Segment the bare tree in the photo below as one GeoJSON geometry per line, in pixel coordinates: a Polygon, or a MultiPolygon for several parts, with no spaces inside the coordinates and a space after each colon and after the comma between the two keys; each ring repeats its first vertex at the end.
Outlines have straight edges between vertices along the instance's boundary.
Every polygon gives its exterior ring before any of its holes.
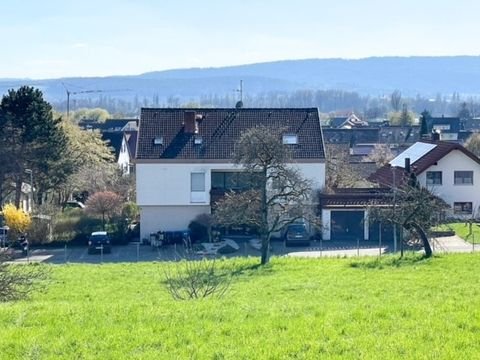
{"type": "Polygon", "coordinates": [[[210,260],[206,259],[187,258],[182,261],[171,263],[167,266],[163,267],[166,287],[168,291],[175,300],[182,300],[199,299],[209,297],[222,297],[229,289],[233,272],[224,266],[222,266],[214,259],[210,260]]]}
{"type": "Polygon", "coordinates": [[[391,203],[387,206],[383,203],[373,203],[369,208],[369,217],[373,220],[381,222],[388,222],[396,224],[409,231],[413,231],[417,235],[425,250],[425,257],[432,257],[432,249],[428,238],[428,234],[431,228],[439,222],[440,216],[448,207],[448,205],[426,188],[419,186],[413,175],[406,184],[392,191],[391,203]]]}
{"type": "Polygon", "coordinates": [[[349,149],[330,145],[327,148],[326,171],[326,185],[327,191],[337,188],[342,188],[363,187],[367,186],[367,182],[362,177],[353,167],[350,162],[350,158],[349,149]]]}
{"type": "Polygon", "coordinates": [[[480,156],[480,133],[473,133],[466,141],[464,146],[467,149],[477,156],[480,156]]]}
{"type": "Polygon", "coordinates": [[[390,102],[392,107],[395,112],[398,112],[400,109],[402,99],[402,95],[400,91],[400,90],[397,89],[393,91],[390,97],[390,102]]]}
{"type": "Polygon", "coordinates": [[[394,157],[393,153],[391,152],[390,147],[386,144],[375,144],[374,147],[373,151],[365,158],[365,161],[371,162],[375,162],[375,163],[379,168],[385,165],[391,161],[394,157]]]}
{"type": "Polygon", "coordinates": [[[239,165],[254,179],[255,187],[248,191],[227,194],[225,198],[216,203],[214,215],[219,224],[230,225],[236,224],[249,225],[258,228],[261,238],[261,264],[266,264],[269,260],[270,241],[272,234],[281,230],[286,225],[303,218],[314,219],[313,212],[313,207],[310,202],[312,198],[312,185],[310,181],[305,179],[293,163],[290,148],[282,143],[281,135],[282,129],[259,126],[245,131],[235,145],[234,162],[239,165]]]}
{"type": "Polygon", "coordinates": [[[105,222],[106,218],[110,218],[115,215],[119,214],[121,210],[122,200],[120,196],[113,192],[109,191],[104,191],[102,192],[98,192],[89,197],[86,203],[86,210],[91,213],[95,215],[100,215],[102,219],[103,228],[105,231],[105,222]]]}
{"type": "Polygon", "coordinates": [[[9,262],[10,258],[6,254],[2,253],[0,256],[0,300],[1,302],[18,300],[27,298],[33,291],[41,289],[48,277],[48,268],[37,264],[13,264],[9,262]]]}

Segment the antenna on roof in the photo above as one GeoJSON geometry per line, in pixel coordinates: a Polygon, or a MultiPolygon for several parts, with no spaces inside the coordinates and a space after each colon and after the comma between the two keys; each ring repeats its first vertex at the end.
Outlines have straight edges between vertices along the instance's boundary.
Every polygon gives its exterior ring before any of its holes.
{"type": "Polygon", "coordinates": [[[243,107],[243,80],[240,80],[240,85],[239,89],[234,90],[237,92],[239,92],[240,96],[240,100],[238,101],[237,102],[235,107],[237,108],[235,109],[239,109],[243,107]]]}

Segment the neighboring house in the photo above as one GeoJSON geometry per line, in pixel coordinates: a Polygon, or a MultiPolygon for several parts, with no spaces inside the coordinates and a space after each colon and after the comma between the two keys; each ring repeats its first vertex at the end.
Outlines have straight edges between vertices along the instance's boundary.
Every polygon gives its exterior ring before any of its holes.
{"type": "Polygon", "coordinates": [[[429,189],[436,195],[445,201],[451,208],[446,216],[458,218],[470,218],[478,215],[478,209],[480,205],[480,159],[472,153],[459,144],[441,141],[435,142],[421,141],[414,144],[391,161],[389,165],[383,167],[369,177],[369,180],[385,187],[400,186],[405,176],[405,159],[410,158],[411,170],[417,177],[420,184],[429,189]]]}
{"type": "Polygon", "coordinates": [[[349,116],[339,117],[335,117],[331,118],[330,122],[330,126],[334,128],[339,128],[348,129],[355,128],[368,127],[369,123],[368,122],[361,119],[353,112],[348,115],[349,116]]]}
{"type": "MultiPolygon", "coordinates": [[[[21,188],[19,208],[26,212],[30,213],[32,210],[33,199],[32,196],[32,189],[30,184],[23,182],[21,188]]],[[[15,199],[15,183],[11,182],[9,187],[4,190],[4,194],[3,204],[10,203],[14,203],[15,199]]]]}
{"type": "Polygon", "coordinates": [[[136,151],[137,140],[137,136],[138,132],[136,131],[124,131],[123,136],[118,156],[117,162],[120,167],[125,175],[131,174],[135,172],[134,162],[136,151]]]}
{"type": "Polygon", "coordinates": [[[443,117],[434,117],[428,118],[427,123],[427,128],[429,132],[435,132],[439,134],[441,141],[457,141],[459,132],[463,129],[463,125],[459,117],[443,117]]]}
{"type": "Polygon", "coordinates": [[[90,120],[83,120],[79,122],[79,127],[87,131],[99,131],[101,134],[103,139],[112,150],[115,156],[115,160],[125,175],[132,173],[134,170],[133,162],[136,150],[136,143],[138,128],[138,119],[109,119],[104,122],[98,122],[90,120]]]}
{"type": "Polygon", "coordinates": [[[230,189],[236,189],[242,186],[242,169],[232,163],[234,144],[245,130],[260,125],[284,128],[283,142],[293,150],[294,166],[298,167],[304,176],[312,180],[315,188],[323,188],[325,181],[325,159],[318,110],[314,108],[290,109],[247,109],[167,109],[145,108],[141,111],[136,159],[137,202],[140,208],[141,230],[141,238],[147,238],[149,234],[160,230],[167,231],[185,230],[193,219],[199,214],[211,212],[211,207],[217,198],[230,189]]]}
{"type": "Polygon", "coordinates": [[[102,133],[109,132],[115,132],[134,131],[138,130],[138,119],[134,118],[133,119],[129,118],[130,119],[108,119],[103,122],[99,122],[92,120],[84,119],[79,122],[79,127],[85,130],[98,130],[102,133]]]}

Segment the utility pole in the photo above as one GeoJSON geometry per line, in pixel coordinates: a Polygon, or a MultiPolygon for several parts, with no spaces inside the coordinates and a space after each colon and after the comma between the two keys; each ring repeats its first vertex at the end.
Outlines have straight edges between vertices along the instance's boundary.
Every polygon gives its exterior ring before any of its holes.
{"type": "Polygon", "coordinates": [[[62,81],[62,84],[65,89],[67,96],[67,119],[70,119],[69,115],[70,109],[70,97],[71,95],[82,94],[101,93],[105,92],[116,91],[131,91],[131,89],[123,89],[103,90],[91,90],[77,91],[73,92],[69,90],[68,89],[64,83],[62,81]]]}

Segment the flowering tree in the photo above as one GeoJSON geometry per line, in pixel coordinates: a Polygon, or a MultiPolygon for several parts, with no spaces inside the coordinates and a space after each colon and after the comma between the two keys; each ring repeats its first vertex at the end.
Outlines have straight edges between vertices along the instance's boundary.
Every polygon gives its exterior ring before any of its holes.
{"type": "Polygon", "coordinates": [[[101,216],[102,220],[103,228],[105,231],[105,221],[107,218],[110,219],[114,216],[119,214],[121,210],[122,206],[122,198],[117,194],[113,192],[109,191],[105,191],[101,192],[98,192],[89,197],[86,203],[86,208],[87,212],[97,216],[101,216]]]}
{"type": "Polygon", "coordinates": [[[21,234],[26,232],[26,230],[30,227],[31,223],[31,219],[29,215],[25,212],[12,204],[6,204],[3,208],[3,215],[6,224],[9,228],[9,235],[10,239],[15,239],[21,234]]]}

